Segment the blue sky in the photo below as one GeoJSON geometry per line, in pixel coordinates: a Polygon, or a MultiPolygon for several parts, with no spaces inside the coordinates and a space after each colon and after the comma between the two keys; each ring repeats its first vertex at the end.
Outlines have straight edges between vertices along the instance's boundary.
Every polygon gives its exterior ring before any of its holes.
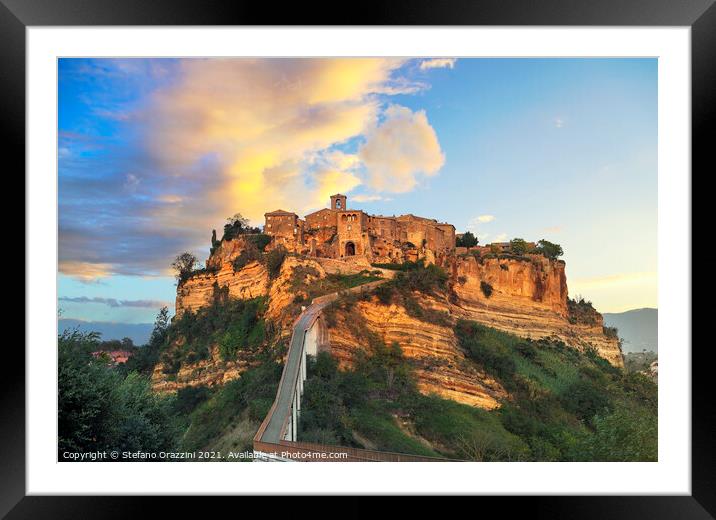
{"type": "Polygon", "coordinates": [[[327,194],[347,191],[350,206],[381,214],[413,213],[452,222],[459,231],[473,230],[483,243],[518,237],[556,241],[564,247],[570,295],[583,294],[603,313],[656,305],[657,141],[657,59],[245,60],[166,60],[61,59],[59,65],[59,303],[63,317],[95,321],[150,322],[163,302],[172,306],[175,289],[168,267],[175,255],[187,249],[206,259],[212,227],[219,230],[228,216],[238,211],[260,224],[263,212],[281,207],[302,214],[327,203],[327,194]]]}

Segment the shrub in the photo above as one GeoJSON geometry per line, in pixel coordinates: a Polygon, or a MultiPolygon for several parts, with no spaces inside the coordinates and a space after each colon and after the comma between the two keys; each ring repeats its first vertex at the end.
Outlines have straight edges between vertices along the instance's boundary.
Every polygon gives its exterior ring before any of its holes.
{"type": "Polygon", "coordinates": [[[488,298],[492,295],[493,291],[493,287],[488,283],[484,281],[481,281],[480,286],[482,292],[486,298],[488,298]]]}
{"type": "Polygon", "coordinates": [[[510,248],[511,252],[517,255],[522,255],[528,252],[529,247],[527,243],[524,239],[520,238],[516,238],[512,240],[511,239],[510,243],[510,248]]]}
{"type": "Polygon", "coordinates": [[[618,339],[618,331],[617,327],[603,326],[603,332],[606,337],[612,339],[618,339]]]}
{"type": "Polygon", "coordinates": [[[515,347],[517,352],[522,356],[528,359],[533,361],[537,359],[537,350],[534,344],[529,341],[518,343],[515,347]]]}
{"type": "Polygon", "coordinates": [[[213,342],[218,343],[219,352],[223,360],[233,359],[239,350],[245,349],[254,353],[259,346],[265,342],[266,334],[265,322],[262,318],[265,307],[265,298],[244,299],[216,299],[213,305],[200,309],[195,313],[188,311],[182,314],[180,318],[175,319],[168,331],[164,350],[161,356],[165,373],[172,374],[176,373],[183,363],[192,363],[209,357],[209,348],[213,342]]]}
{"type": "Polygon", "coordinates": [[[489,334],[487,328],[477,323],[464,320],[459,320],[455,328],[455,332],[461,346],[471,359],[483,366],[485,370],[497,376],[508,384],[512,382],[516,367],[515,363],[506,347],[500,342],[498,338],[489,334]]]}
{"type": "Polygon", "coordinates": [[[235,272],[240,270],[253,261],[261,261],[262,257],[260,250],[253,242],[247,241],[243,250],[233,261],[233,268],[235,272]]]}
{"type": "Polygon", "coordinates": [[[558,244],[552,243],[543,239],[538,241],[538,244],[535,250],[540,253],[548,259],[555,260],[559,257],[563,255],[563,251],[562,247],[558,244]]]}
{"type": "Polygon", "coordinates": [[[272,250],[266,255],[266,265],[270,280],[271,279],[275,279],[280,273],[281,267],[284,261],[287,254],[286,249],[282,247],[277,248],[272,250]]]}
{"type": "Polygon", "coordinates": [[[199,405],[208,399],[211,395],[211,390],[205,386],[200,386],[194,387],[190,386],[188,387],[180,388],[177,392],[175,401],[173,404],[173,412],[177,414],[188,415],[199,405]]]}
{"type": "Polygon", "coordinates": [[[431,294],[436,290],[445,290],[447,286],[448,275],[443,269],[433,264],[426,266],[414,263],[415,267],[411,267],[398,274],[392,282],[397,286],[406,290],[417,291],[427,294],[431,294]]]}
{"type": "Polygon", "coordinates": [[[396,290],[395,285],[388,283],[377,286],[374,292],[381,304],[387,305],[391,304],[396,290]]]}
{"type": "Polygon", "coordinates": [[[385,269],[399,271],[406,271],[415,269],[419,269],[420,267],[424,267],[424,262],[416,262],[406,261],[401,263],[372,263],[371,266],[385,269]]]}
{"type": "Polygon", "coordinates": [[[467,247],[467,248],[476,246],[478,243],[478,239],[474,235],[474,234],[469,231],[467,231],[460,237],[456,239],[456,247],[467,247]]]}
{"type": "Polygon", "coordinates": [[[609,410],[611,406],[610,398],[605,391],[604,387],[596,385],[593,381],[583,378],[571,385],[561,397],[564,408],[568,411],[572,413],[583,422],[589,422],[595,415],[609,410]]]}
{"type": "Polygon", "coordinates": [[[271,236],[266,234],[260,233],[255,234],[250,234],[245,237],[247,243],[253,244],[260,252],[264,252],[266,247],[271,241],[271,236]]]}
{"type": "Polygon", "coordinates": [[[658,461],[658,447],[657,436],[658,430],[656,413],[646,409],[624,403],[620,403],[614,411],[597,415],[593,421],[595,430],[593,434],[583,438],[579,447],[579,455],[581,460],[601,461],[658,461]]]}
{"type": "Polygon", "coordinates": [[[575,299],[567,299],[569,319],[570,323],[593,326],[597,324],[599,320],[599,314],[593,306],[591,302],[586,300],[580,296],[576,296],[575,299]]]}

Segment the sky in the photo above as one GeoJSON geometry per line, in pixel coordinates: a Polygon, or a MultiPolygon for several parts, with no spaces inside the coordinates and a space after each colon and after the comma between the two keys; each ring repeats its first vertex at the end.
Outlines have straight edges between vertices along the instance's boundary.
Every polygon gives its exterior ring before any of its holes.
{"type": "Polygon", "coordinates": [[[282,208],[302,215],[328,205],[329,195],[338,192],[348,195],[348,206],[379,214],[415,214],[453,223],[459,232],[472,231],[483,244],[519,237],[531,241],[546,239],[563,245],[570,296],[583,295],[602,313],[657,306],[657,59],[340,58],[336,59],[59,59],[58,171],[59,177],[59,307],[62,318],[130,323],[152,322],[162,304],[173,310],[176,286],[169,266],[176,255],[187,250],[206,260],[213,228],[220,233],[226,218],[238,212],[262,226],[264,212],[282,208]]]}

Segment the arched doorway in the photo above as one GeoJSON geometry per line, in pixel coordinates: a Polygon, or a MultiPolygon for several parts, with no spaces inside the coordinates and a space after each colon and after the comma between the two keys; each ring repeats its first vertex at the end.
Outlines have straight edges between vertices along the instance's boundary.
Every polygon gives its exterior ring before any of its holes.
{"type": "Polygon", "coordinates": [[[345,246],[345,256],[354,256],[355,254],[355,244],[352,242],[347,242],[345,246]]]}

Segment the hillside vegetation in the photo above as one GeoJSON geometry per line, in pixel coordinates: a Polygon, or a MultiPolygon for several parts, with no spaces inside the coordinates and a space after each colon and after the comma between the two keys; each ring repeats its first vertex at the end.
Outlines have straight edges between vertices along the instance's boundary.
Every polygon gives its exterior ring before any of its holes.
{"type": "Polygon", "coordinates": [[[656,386],[642,374],[626,373],[612,366],[593,351],[581,352],[557,342],[525,340],[469,321],[459,321],[454,329],[468,358],[499,380],[511,395],[498,410],[488,411],[460,404],[434,396],[424,396],[417,391],[411,365],[404,357],[398,344],[384,345],[376,335],[365,332],[369,348],[351,370],[339,370],[336,361],[324,352],[310,363],[302,414],[300,440],[449,458],[484,461],[651,461],[657,458],[656,386]]]}
{"type": "MultiPolygon", "coordinates": [[[[439,267],[405,263],[393,279],[364,294],[345,294],[323,311],[328,325],[340,316],[355,339],[355,359],[350,368],[339,368],[338,361],[326,352],[310,359],[300,422],[299,440],[453,459],[483,461],[654,461],[657,456],[657,386],[644,375],[616,368],[592,350],[581,351],[554,340],[531,341],[472,321],[460,320],[427,304],[430,298],[450,299],[453,294],[448,275],[439,267]],[[490,411],[418,392],[415,361],[405,356],[398,341],[387,343],[371,330],[355,309],[362,299],[371,299],[403,310],[412,318],[447,329],[460,350],[460,361],[475,369],[464,373],[483,374],[495,380],[508,392],[498,408],[490,411]]],[[[213,304],[194,312],[188,311],[169,325],[166,309],[158,317],[149,343],[125,364],[116,366],[92,354],[100,349],[98,335],[73,331],[59,335],[60,452],[97,449],[187,450],[251,450],[251,440],[274,399],[282,369],[285,339],[266,316],[267,296],[237,301],[217,287],[213,304]],[[241,369],[235,378],[211,386],[191,385],[166,394],[151,393],[150,375],[161,370],[169,377],[210,360],[222,371],[230,364],[241,369]]],[[[365,271],[349,275],[333,274],[317,279],[316,273],[300,268],[286,282],[295,298],[288,303],[295,308],[316,296],[360,285],[380,278],[378,271],[365,271]]],[[[575,303],[579,319],[589,319],[592,313],[586,304],[575,303]]]]}

